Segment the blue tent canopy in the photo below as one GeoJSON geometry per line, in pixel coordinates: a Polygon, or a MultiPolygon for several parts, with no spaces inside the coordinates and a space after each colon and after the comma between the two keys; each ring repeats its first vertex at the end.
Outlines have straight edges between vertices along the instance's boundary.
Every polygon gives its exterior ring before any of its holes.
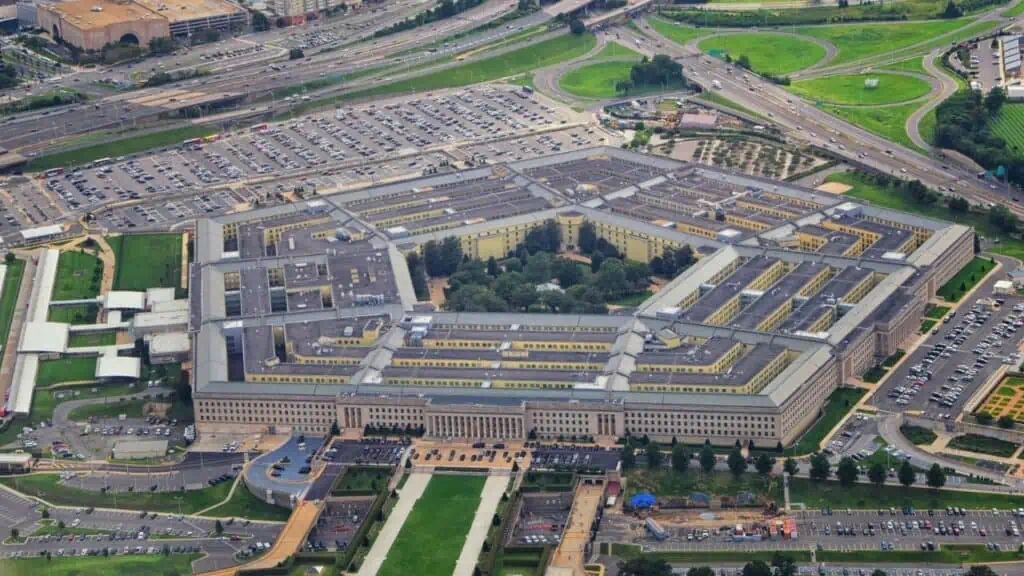
{"type": "Polygon", "coordinates": [[[655,503],[655,498],[652,494],[644,492],[645,493],[640,493],[634,496],[630,499],[630,505],[634,508],[642,509],[652,507],[655,503]]]}

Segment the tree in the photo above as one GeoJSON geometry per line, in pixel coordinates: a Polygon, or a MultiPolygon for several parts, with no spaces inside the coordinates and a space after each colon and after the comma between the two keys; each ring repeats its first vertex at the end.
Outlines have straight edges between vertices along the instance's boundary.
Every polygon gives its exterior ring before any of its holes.
{"type": "Polygon", "coordinates": [[[797,474],[799,470],[799,466],[796,460],[790,457],[785,459],[783,467],[784,471],[791,476],[797,474]]]}
{"type": "Polygon", "coordinates": [[[634,451],[631,445],[627,444],[622,448],[620,456],[623,470],[627,470],[632,469],[635,465],[635,458],[634,451]]]}
{"type": "Polygon", "coordinates": [[[699,567],[692,567],[687,570],[686,576],[715,576],[715,571],[711,568],[707,566],[703,566],[699,567]]]}
{"type": "Polygon", "coordinates": [[[738,67],[748,70],[751,70],[751,66],[750,61],[748,56],[744,54],[739,57],[735,62],[738,67]]]}
{"type": "Polygon", "coordinates": [[[841,459],[836,472],[839,481],[842,486],[849,486],[856,482],[859,472],[855,461],[849,457],[845,457],[841,459]]]}
{"type": "Polygon", "coordinates": [[[594,225],[590,221],[585,221],[580,227],[578,233],[578,247],[581,252],[585,254],[589,254],[595,249],[597,242],[597,237],[594,225]]]}
{"type": "Polygon", "coordinates": [[[289,54],[289,59],[294,60],[304,58],[304,53],[303,49],[296,47],[290,49],[289,54]]]}
{"type": "Polygon", "coordinates": [[[935,490],[942,488],[946,482],[946,473],[938,463],[933,463],[933,464],[927,473],[927,485],[935,490]]]}
{"type": "Polygon", "coordinates": [[[1002,415],[998,420],[998,427],[1006,429],[1011,429],[1015,427],[1015,422],[1014,418],[1008,415],[1002,415]]]}
{"type": "Polygon", "coordinates": [[[42,512],[41,513],[41,518],[46,519],[50,518],[50,513],[48,508],[43,508],[42,512]]]}
{"type": "Polygon", "coordinates": [[[948,19],[952,19],[959,18],[962,14],[962,10],[952,1],[954,0],[949,0],[942,14],[942,17],[948,19]]]}
{"type": "Polygon", "coordinates": [[[764,476],[768,475],[773,470],[776,460],[775,458],[765,453],[761,453],[755,461],[755,467],[758,473],[764,476]]]}
{"type": "Polygon", "coordinates": [[[741,451],[738,449],[734,449],[730,453],[727,459],[727,464],[730,470],[735,476],[739,477],[746,471],[747,465],[746,459],[742,455],[741,451]]]}
{"type": "Polygon", "coordinates": [[[600,269],[603,264],[605,257],[604,253],[599,250],[597,250],[592,253],[591,258],[591,273],[597,273],[600,269]]]}
{"type": "Polygon", "coordinates": [[[997,86],[992,88],[986,97],[984,103],[984,105],[989,114],[993,116],[998,113],[1003,104],[1005,103],[1006,95],[1002,87],[997,86]]]}
{"type": "Polygon", "coordinates": [[[993,422],[994,418],[990,413],[983,411],[975,414],[975,418],[978,424],[985,425],[989,425],[993,422]]]}
{"type": "Polygon", "coordinates": [[[831,466],[827,458],[824,454],[818,453],[811,457],[810,461],[811,467],[809,474],[812,480],[821,481],[825,480],[829,477],[831,470],[831,466]]]}
{"type": "Polygon", "coordinates": [[[332,424],[330,432],[331,436],[336,436],[340,435],[340,428],[337,421],[333,421],[332,424]]]}
{"type": "Polygon", "coordinates": [[[11,528],[10,535],[11,535],[11,539],[16,540],[20,539],[19,538],[20,533],[18,529],[16,528],[11,528]]]}
{"type": "Polygon", "coordinates": [[[672,576],[673,572],[671,566],[663,559],[655,559],[648,556],[640,556],[625,562],[620,562],[618,566],[618,574],[621,576],[672,576]]]}
{"type": "Polygon", "coordinates": [[[701,467],[705,473],[710,473],[714,468],[717,460],[713,451],[709,445],[705,445],[700,452],[699,457],[699,462],[701,467]]]}
{"type": "Polygon", "coordinates": [[[219,519],[215,521],[215,532],[218,536],[224,533],[224,529],[223,525],[219,519]]]}
{"type": "Polygon", "coordinates": [[[680,445],[676,445],[672,450],[671,457],[671,465],[673,470],[678,473],[682,474],[687,471],[691,457],[689,451],[684,447],[680,445]]]}
{"type": "Polygon", "coordinates": [[[573,17],[569,23],[570,32],[575,35],[581,35],[586,32],[586,28],[583,22],[579,18],[573,17]]]}
{"type": "Polygon", "coordinates": [[[6,264],[12,264],[15,260],[16,258],[14,254],[15,253],[9,252],[5,255],[4,259],[6,264]]]}
{"type": "Polygon", "coordinates": [[[495,513],[492,518],[492,526],[499,526],[501,523],[501,517],[496,513],[495,513]]]}
{"type": "Polygon", "coordinates": [[[652,469],[656,469],[660,467],[663,460],[663,456],[657,443],[653,441],[651,441],[646,448],[648,467],[652,469]]]}
{"type": "Polygon", "coordinates": [[[781,441],[778,441],[775,449],[778,454],[782,454],[784,451],[784,447],[781,441]]]}
{"type": "Polygon", "coordinates": [[[885,466],[879,462],[875,462],[869,469],[867,475],[871,482],[878,486],[882,486],[886,480],[887,474],[885,466]]]}
{"type": "Polygon", "coordinates": [[[777,576],[793,576],[797,571],[797,566],[793,557],[789,555],[777,551],[772,555],[771,566],[776,569],[777,576]]]}
{"type": "Polygon", "coordinates": [[[251,21],[253,30],[258,32],[267,30],[271,27],[270,22],[266,15],[259,11],[253,11],[251,21]]]}
{"type": "Polygon", "coordinates": [[[492,256],[488,258],[486,265],[487,273],[489,276],[496,277],[499,275],[500,270],[496,259],[492,256]]]}
{"type": "Polygon", "coordinates": [[[887,574],[885,571],[876,568],[871,574],[871,576],[887,576],[887,574]]]}
{"type": "Polygon", "coordinates": [[[989,567],[985,565],[974,565],[967,571],[965,576],[997,576],[997,574],[989,567]]]}
{"type": "Polygon", "coordinates": [[[760,560],[755,560],[747,563],[742,570],[742,576],[771,576],[772,574],[771,566],[760,560]]]}
{"type": "Polygon", "coordinates": [[[628,95],[629,91],[633,87],[632,83],[628,80],[618,80],[615,85],[615,89],[616,93],[621,93],[624,95],[628,95]]]}
{"type": "Polygon", "coordinates": [[[65,522],[62,520],[58,520],[57,526],[59,532],[63,533],[64,529],[65,531],[66,526],[65,522]]]}
{"type": "Polygon", "coordinates": [[[916,474],[912,466],[908,460],[904,460],[897,473],[899,482],[905,487],[911,486],[916,480],[916,474]]]}

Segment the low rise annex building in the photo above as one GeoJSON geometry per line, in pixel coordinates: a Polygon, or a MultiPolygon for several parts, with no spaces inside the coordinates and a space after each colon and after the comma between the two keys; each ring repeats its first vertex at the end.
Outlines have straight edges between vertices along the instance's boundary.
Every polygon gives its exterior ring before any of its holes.
{"type": "Polygon", "coordinates": [[[916,334],[926,303],[936,290],[974,257],[972,228],[858,204],[789,184],[602,146],[520,162],[504,163],[324,196],[313,200],[199,221],[187,326],[193,341],[195,411],[199,432],[327,432],[335,421],[343,428],[374,426],[423,428],[427,437],[490,440],[644,434],[663,441],[774,444],[793,442],[815,421],[830,394],[916,334]],[[432,240],[456,237],[467,256],[505,258],[533,228],[551,221],[558,223],[563,247],[574,248],[584,222],[628,259],[648,262],[668,249],[690,246],[699,260],[627,315],[438,312],[417,303],[404,257],[432,240]]]}

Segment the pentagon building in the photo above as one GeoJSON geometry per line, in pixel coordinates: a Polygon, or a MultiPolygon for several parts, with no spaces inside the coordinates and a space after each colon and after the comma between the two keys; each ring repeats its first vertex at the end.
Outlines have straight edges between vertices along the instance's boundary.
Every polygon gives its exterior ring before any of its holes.
{"type": "Polygon", "coordinates": [[[973,231],[967,227],[858,204],[812,190],[612,148],[596,148],[527,161],[489,166],[318,198],[312,201],[230,215],[199,222],[191,294],[196,418],[201,430],[326,432],[335,420],[345,429],[374,425],[424,426],[427,436],[469,439],[520,439],[529,436],[647,434],[658,439],[731,444],[738,439],[764,445],[793,442],[816,418],[829,395],[915,335],[927,299],[973,257],[973,231]],[[465,254],[483,259],[508,255],[530,230],[551,219],[559,223],[564,245],[573,246],[585,221],[628,258],[646,262],[669,248],[690,245],[700,259],[629,315],[499,314],[437,312],[416,302],[404,256],[432,239],[458,238],[465,254]]]}

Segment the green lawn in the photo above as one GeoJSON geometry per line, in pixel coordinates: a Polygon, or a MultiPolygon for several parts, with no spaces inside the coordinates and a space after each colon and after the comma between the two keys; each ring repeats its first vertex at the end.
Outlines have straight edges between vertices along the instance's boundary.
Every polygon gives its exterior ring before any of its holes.
{"type": "Polygon", "coordinates": [[[376,86],[337,97],[306,102],[292,109],[290,116],[298,115],[319,107],[328,105],[338,101],[434,90],[464,86],[517,75],[579,57],[590,51],[597,43],[593,34],[576,35],[567,33],[559,36],[502,54],[419,76],[376,86]]]}
{"type": "Polygon", "coordinates": [[[86,252],[70,251],[60,252],[52,296],[52,300],[71,300],[95,297],[99,294],[100,280],[102,273],[102,262],[95,256],[86,252]]]}
{"type": "Polygon", "coordinates": [[[840,64],[866,57],[902,49],[917,43],[924,42],[968,24],[971,19],[958,19],[954,20],[937,20],[921,22],[850,24],[806,27],[798,28],[796,32],[831,42],[839,49],[838,54],[831,64],[840,64]]]}
{"type": "Polygon", "coordinates": [[[179,288],[181,283],[182,238],[180,234],[150,234],[113,237],[107,239],[116,257],[116,268],[113,290],[130,290],[143,291],[148,288],[157,287],[168,287],[179,288]]]}
{"type": "Polygon", "coordinates": [[[707,35],[709,31],[687,26],[673,23],[660,17],[649,17],[648,22],[653,29],[659,34],[678,44],[683,45],[696,38],[707,35]]]}
{"type": "Polygon", "coordinates": [[[904,425],[900,427],[901,433],[910,441],[916,445],[928,445],[933,443],[937,437],[937,436],[932,430],[918,426],[904,425]]]}
{"type": "Polygon", "coordinates": [[[859,388],[838,388],[830,397],[824,409],[825,413],[800,439],[796,444],[786,450],[786,455],[804,455],[820,450],[820,444],[827,434],[846,414],[860,399],[866,391],[859,388]]]}
{"type": "Polygon", "coordinates": [[[134,400],[117,401],[113,401],[103,404],[95,404],[79,407],[74,409],[69,413],[68,418],[73,421],[86,421],[91,417],[95,417],[100,420],[105,419],[117,418],[120,414],[125,414],[129,418],[139,418],[144,416],[143,411],[144,405],[149,401],[142,399],[132,399],[134,400]]]}
{"type": "Polygon", "coordinates": [[[26,165],[26,171],[36,172],[58,167],[66,167],[84,164],[100,158],[126,155],[166,146],[179,144],[188,139],[207,136],[219,132],[216,128],[204,126],[189,125],[184,127],[150,133],[123,139],[109,141],[72,150],[48,155],[33,159],[26,165]]]}
{"type": "Polygon", "coordinates": [[[734,60],[747,55],[754,72],[783,76],[810,67],[823,59],[826,55],[825,49],[817,43],[791,36],[762,33],[740,33],[707,38],[699,43],[699,48],[706,52],[716,50],[726,52],[734,60]]]}
{"type": "Polygon", "coordinates": [[[627,497],[642,492],[650,492],[660,497],[679,496],[688,496],[695,491],[707,494],[726,496],[734,496],[740,492],[749,492],[770,498],[776,493],[781,493],[781,480],[777,480],[774,484],[769,484],[757,473],[746,473],[738,478],[731,473],[718,471],[706,474],[701,472],[697,461],[693,460],[690,467],[686,473],[680,474],[668,468],[653,470],[646,468],[637,468],[628,471],[627,497]]]}
{"type": "Polygon", "coordinates": [[[626,306],[638,306],[654,294],[648,290],[645,291],[626,296],[616,300],[607,303],[611,305],[626,306]]]}
{"type": "Polygon", "coordinates": [[[761,118],[767,121],[768,119],[761,114],[750,109],[727,98],[716,92],[706,91],[698,95],[698,98],[729,108],[756,118],[761,118]]]}
{"type": "Polygon", "coordinates": [[[937,322],[936,320],[927,319],[922,321],[919,331],[922,334],[928,333],[933,329],[937,322]]]}
{"type": "MultiPolygon", "coordinates": [[[[697,564],[723,562],[732,562],[743,563],[758,560],[765,562],[770,562],[775,554],[775,550],[714,551],[713,551],[661,551],[644,554],[645,557],[664,560],[670,563],[693,563],[697,564]]],[[[619,558],[628,559],[640,556],[639,546],[628,544],[613,543],[612,548],[613,554],[619,558]]],[[[810,551],[806,550],[785,550],[785,554],[797,562],[810,562],[811,558],[810,551]]]]}
{"type": "Polygon", "coordinates": [[[78,325],[83,324],[95,324],[97,319],[99,310],[99,305],[78,305],[76,306],[70,306],[50,307],[48,314],[48,320],[52,322],[60,322],[78,325]]]}
{"type": "Polygon", "coordinates": [[[999,439],[975,434],[964,434],[953,438],[947,446],[950,448],[991,455],[999,457],[1010,457],[1016,450],[1018,446],[1014,443],[999,439]]]}
{"type": "Polygon", "coordinates": [[[35,426],[41,421],[51,421],[54,410],[59,403],[74,399],[121,396],[135,393],[140,390],[136,388],[130,388],[126,385],[108,385],[106,386],[80,386],[51,390],[36,389],[33,394],[32,402],[29,416],[16,419],[7,429],[0,433],[0,445],[4,445],[15,441],[23,426],[31,425],[35,426]],[[74,396],[74,392],[78,392],[78,396],[74,396]]]}
{"type": "Polygon", "coordinates": [[[955,505],[970,509],[1013,508],[1024,505],[1024,496],[987,492],[973,492],[944,490],[936,491],[923,487],[902,488],[902,486],[886,485],[879,487],[872,484],[858,483],[851,486],[842,486],[837,482],[814,482],[806,478],[796,477],[790,480],[791,501],[803,503],[812,509],[825,507],[840,508],[873,509],[895,507],[899,508],[905,505],[909,505],[919,509],[940,508],[955,505]]]}
{"type": "Polygon", "coordinates": [[[816,560],[820,562],[851,563],[906,563],[910,564],[927,563],[961,564],[972,563],[1007,562],[1024,560],[1024,554],[1014,550],[994,551],[987,550],[984,545],[964,545],[943,543],[940,549],[935,551],[903,550],[886,551],[874,550],[865,550],[844,552],[829,550],[816,552],[816,560]]]}
{"type": "Polygon", "coordinates": [[[292,510],[267,503],[256,496],[240,481],[229,501],[205,513],[205,516],[229,518],[286,522],[292,510]]]}
{"type": "Polygon", "coordinates": [[[111,331],[105,332],[97,332],[72,334],[69,336],[68,347],[84,347],[107,346],[116,344],[116,333],[111,331]]]}
{"type": "Polygon", "coordinates": [[[790,91],[811,101],[850,105],[870,105],[889,104],[918,99],[928,94],[931,90],[929,83],[919,78],[895,74],[873,73],[869,74],[846,74],[827,76],[793,82],[789,87],[790,91]],[[879,80],[876,88],[868,88],[864,83],[870,79],[879,80]]]}
{"type": "Polygon", "coordinates": [[[992,132],[1005,140],[1011,150],[1016,149],[1019,155],[1024,154],[1024,103],[1006,103],[1001,108],[995,120],[992,125],[992,132]]]}
{"type": "Polygon", "coordinates": [[[1022,13],[1024,13],[1024,3],[1021,3],[1001,13],[1001,16],[1011,18],[1018,16],[1022,13]]]}
{"type": "Polygon", "coordinates": [[[876,108],[822,106],[823,110],[877,135],[897,143],[912,148],[916,148],[906,133],[905,126],[906,120],[922,103],[914,103],[876,108]]]}
{"type": "Polygon", "coordinates": [[[923,66],[923,61],[924,57],[914,57],[874,67],[879,70],[891,70],[916,73],[924,75],[929,75],[923,66]]]}
{"type": "Polygon", "coordinates": [[[140,574],[149,574],[155,576],[186,576],[192,574],[191,563],[202,555],[198,554],[185,555],[173,554],[168,556],[158,555],[137,555],[105,557],[52,557],[51,561],[43,558],[32,558],[0,561],[0,572],[6,576],[109,576],[113,574],[135,575],[140,574]]]}
{"type": "Polygon", "coordinates": [[[376,491],[381,489],[389,481],[391,474],[390,469],[364,468],[352,468],[346,471],[344,475],[332,490],[332,493],[338,493],[350,491],[376,491]]]}
{"type": "Polygon", "coordinates": [[[452,573],[478,506],[485,478],[481,476],[456,476],[432,475],[423,495],[416,503],[402,527],[379,572],[379,576],[405,576],[412,573],[433,574],[448,574],[452,573]]]}
{"type": "Polygon", "coordinates": [[[927,311],[925,315],[928,318],[939,320],[945,317],[951,308],[947,306],[931,306],[927,311]]]}
{"type": "Polygon", "coordinates": [[[616,82],[628,80],[633,63],[624,61],[612,61],[610,62],[599,62],[571,70],[562,76],[559,80],[559,85],[562,90],[577,96],[589,98],[609,98],[617,96],[616,82]]]}
{"type": "Polygon", "coordinates": [[[993,263],[988,260],[976,257],[945,284],[937,290],[937,295],[951,302],[957,302],[968,291],[976,284],[982,280],[987,273],[991,271],[994,267],[993,263]]]}
{"type": "Polygon", "coordinates": [[[57,383],[84,381],[95,381],[96,357],[67,357],[62,359],[40,360],[36,381],[38,387],[47,387],[57,383]]]}
{"type": "MultiPolygon", "coordinates": [[[[55,505],[103,507],[158,512],[179,512],[183,514],[190,514],[219,503],[227,497],[232,484],[228,482],[212,487],[183,492],[151,492],[147,489],[136,492],[121,492],[116,494],[116,507],[114,495],[80,489],[59,483],[59,477],[55,474],[35,474],[27,476],[0,477],[0,483],[32,496],[37,496],[55,505]]],[[[144,479],[140,480],[140,490],[145,483],[144,479]]]]}
{"type": "Polygon", "coordinates": [[[5,346],[12,322],[17,303],[20,287],[24,272],[25,264],[24,260],[16,260],[7,265],[0,297],[0,339],[0,345],[5,346]]]}
{"type": "Polygon", "coordinates": [[[921,136],[927,143],[934,144],[935,136],[935,132],[937,121],[936,112],[936,108],[931,108],[921,119],[918,126],[918,129],[921,136]]]}
{"type": "Polygon", "coordinates": [[[614,41],[610,41],[594,57],[594,59],[628,58],[641,59],[642,55],[634,50],[624,45],[614,41]]]}

